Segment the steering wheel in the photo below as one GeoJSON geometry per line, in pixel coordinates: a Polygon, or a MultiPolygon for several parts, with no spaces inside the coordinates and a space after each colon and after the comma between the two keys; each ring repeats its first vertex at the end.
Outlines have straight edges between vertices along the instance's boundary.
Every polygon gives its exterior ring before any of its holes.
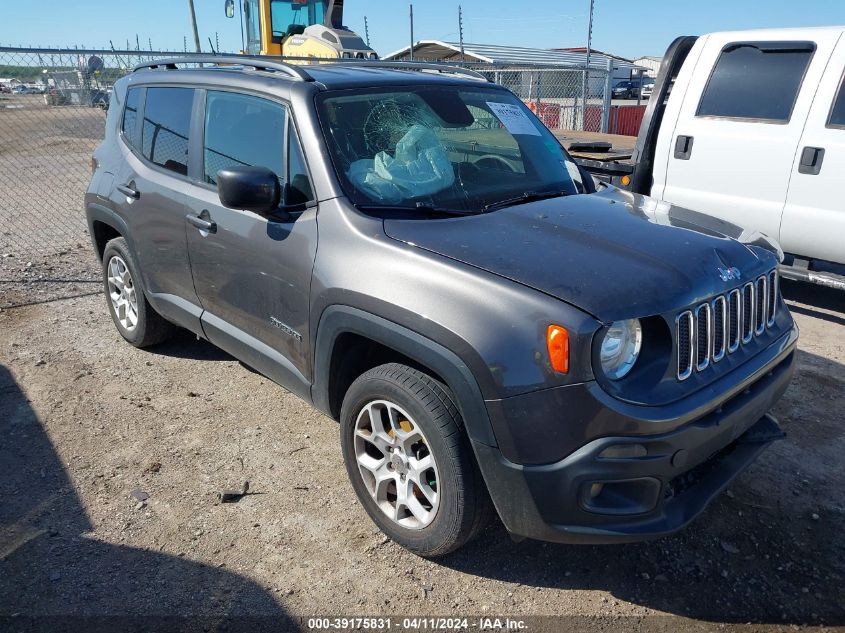
{"type": "Polygon", "coordinates": [[[472,164],[479,169],[496,169],[502,171],[506,171],[511,173],[515,173],[514,168],[502,157],[495,155],[484,155],[472,164]]]}

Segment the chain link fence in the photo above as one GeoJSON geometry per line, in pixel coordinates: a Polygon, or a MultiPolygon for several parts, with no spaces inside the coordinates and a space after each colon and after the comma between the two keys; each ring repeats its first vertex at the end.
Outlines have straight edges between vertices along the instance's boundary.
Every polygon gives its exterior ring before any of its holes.
{"type": "Polygon", "coordinates": [[[451,65],[463,66],[479,72],[492,81],[506,87],[523,100],[552,132],[566,130],[600,132],[608,132],[608,114],[611,103],[611,71],[591,68],[546,65],[516,65],[462,64],[449,61],[451,65]]]}
{"type": "MultiPolygon", "coordinates": [[[[13,290],[29,299],[63,292],[61,284],[78,284],[97,281],[99,273],[90,249],[83,209],[83,197],[90,178],[92,153],[102,137],[112,84],[139,63],[182,55],[174,52],[48,49],[0,47],[0,242],[0,309],[15,302],[8,299],[13,290]]],[[[504,66],[465,64],[511,90],[525,102],[551,130],[606,131],[610,98],[609,73],[591,69],[586,78],[584,68],[548,66],[504,66]]],[[[161,130],[163,146],[168,130],[161,130]]]]}

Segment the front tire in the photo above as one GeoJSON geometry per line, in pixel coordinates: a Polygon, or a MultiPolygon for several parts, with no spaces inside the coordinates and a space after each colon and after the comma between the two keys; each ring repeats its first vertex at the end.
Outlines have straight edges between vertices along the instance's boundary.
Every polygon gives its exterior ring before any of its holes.
{"type": "Polygon", "coordinates": [[[172,336],[175,327],[158,314],[147,301],[140,283],[140,271],[133,255],[123,237],[121,237],[110,240],[105,247],[102,260],[104,287],[108,309],[114,323],[122,337],[128,342],[138,348],[143,348],[163,342],[172,336]]]}
{"type": "Polygon", "coordinates": [[[345,396],[341,412],[341,442],[346,469],[355,492],[370,517],[387,536],[410,551],[425,557],[441,556],[457,549],[473,538],[490,521],[492,505],[463,428],[460,414],[447,387],[424,373],[404,365],[392,363],[369,370],[354,381],[345,396]]]}

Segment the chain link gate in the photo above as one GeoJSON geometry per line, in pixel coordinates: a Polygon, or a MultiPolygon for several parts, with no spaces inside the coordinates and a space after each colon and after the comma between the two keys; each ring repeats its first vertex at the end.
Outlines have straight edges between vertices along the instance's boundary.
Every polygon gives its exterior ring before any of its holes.
{"type": "MultiPolygon", "coordinates": [[[[73,295],[96,288],[100,273],[92,253],[83,210],[83,199],[91,174],[92,153],[103,137],[110,90],[116,80],[130,72],[136,64],[183,54],[174,52],[130,51],[0,47],[0,187],[0,308],[73,295]]],[[[499,65],[462,64],[515,92],[553,132],[568,130],[606,131],[610,99],[609,72],[590,68],[587,82],[588,94],[583,96],[585,68],[547,65],[499,65]]],[[[163,143],[169,131],[161,130],[163,143]]]]}

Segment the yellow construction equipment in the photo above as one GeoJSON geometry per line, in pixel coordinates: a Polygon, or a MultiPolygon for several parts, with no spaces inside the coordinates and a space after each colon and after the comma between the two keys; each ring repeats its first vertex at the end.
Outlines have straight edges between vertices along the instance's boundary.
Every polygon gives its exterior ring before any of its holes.
{"type": "MultiPolygon", "coordinates": [[[[242,4],[242,13],[245,48],[243,52],[249,55],[263,55],[306,58],[325,58],[378,59],[378,55],[354,32],[343,26],[343,0],[241,0],[242,4]]],[[[235,15],[235,0],[226,0],[225,5],[226,16],[232,19],[235,15]]]]}

